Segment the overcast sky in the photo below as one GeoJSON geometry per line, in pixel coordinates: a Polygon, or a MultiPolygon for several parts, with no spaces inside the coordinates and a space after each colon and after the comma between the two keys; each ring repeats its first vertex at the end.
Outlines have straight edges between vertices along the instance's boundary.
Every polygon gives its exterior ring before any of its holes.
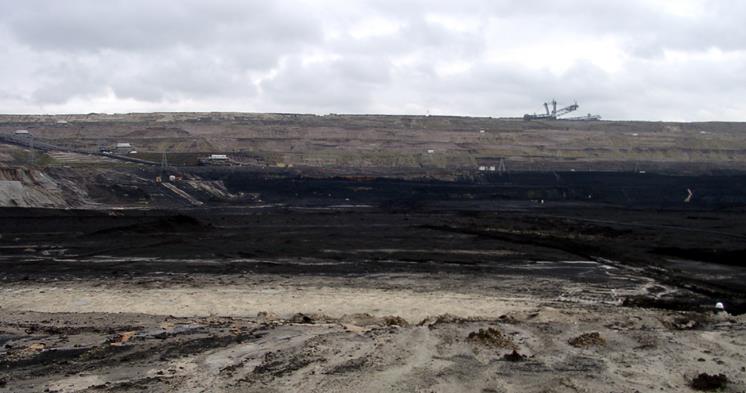
{"type": "Polygon", "coordinates": [[[684,120],[746,120],[746,1],[740,0],[458,0],[444,1],[260,0],[0,0],[0,113],[58,113],[184,111],[431,114],[514,116],[541,111],[541,103],[555,97],[562,105],[578,101],[581,113],[595,112],[609,119],[684,120]]]}

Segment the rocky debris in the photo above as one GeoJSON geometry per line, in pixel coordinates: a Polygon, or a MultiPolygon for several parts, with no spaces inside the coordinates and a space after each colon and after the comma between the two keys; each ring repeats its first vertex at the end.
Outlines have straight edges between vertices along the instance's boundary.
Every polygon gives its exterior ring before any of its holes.
{"type": "Polygon", "coordinates": [[[63,208],[75,207],[89,204],[88,196],[82,188],[75,185],[70,188],[47,173],[34,169],[22,167],[8,167],[0,166],[0,207],[30,207],[63,208]]]}
{"type": "Polygon", "coordinates": [[[491,327],[486,329],[480,329],[477,331],[469,333],[467,339],[471,341],[482,345],[500,348],[507,348],[512,349],[515,351],[517,347],[510,337],[505,336],[497,329],[491,327]]]}
{"type": "Polygon", "coordinates": [[[704,391],[712,391],[719,390],[725,388],[728,382],[727,377],[723,374],[711,375],[706,373],[702,373],[692,379],[690,383],[690,387],[695,390],[704,391]]]}
{"type": "Polygon", "coordinates": [[[603,346],[606,344],[606,340],[598,332],[584,333],[577,337],[572,338],[567,342],[572,346],[578,348],[587,348],[597,346],[603,346]]]}

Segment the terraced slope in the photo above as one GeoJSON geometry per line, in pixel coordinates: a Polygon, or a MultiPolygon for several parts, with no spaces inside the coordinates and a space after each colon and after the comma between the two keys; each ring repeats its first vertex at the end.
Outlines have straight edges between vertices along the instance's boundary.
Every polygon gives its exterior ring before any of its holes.
{"type": "Polygon", "coordinates": [[[198,156],[214,153],[228,153],[240,161],[257,166],[309,168],[331,173],[384,175],[401,174],[450,178],[477,171],[480,166],[498,166],[502,159],[508,171],[634,171],[702,174],[723,170],[746,170],[746,123],[681,123],[594,121],[527,121],[511,119],[428,116],[257,114],[224,113],[153,113],[149,114],[38,116],[0,116],[0,133],[10,133],[19,128],[28,129],[41,140],[92,149],[128,141],[142,154],[156,156],[165,150],[184,165],[196,164],[198,156]]]}

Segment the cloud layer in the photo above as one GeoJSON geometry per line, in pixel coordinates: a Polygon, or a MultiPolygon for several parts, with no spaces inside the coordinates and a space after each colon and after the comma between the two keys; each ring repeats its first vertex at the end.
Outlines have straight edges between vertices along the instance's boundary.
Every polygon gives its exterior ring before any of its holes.
{"type": "Polygon", "coordinates": [[[262,112],[454,114],[458,115],[513,116],[541,110],[541,103],[554,97],[563,104],[577,99],[582,111],[598,113],[609,119],[694,120],[746,120],[746,2],[735,0],[628,0],[624,1],[562,0],[528,2],[515,0],[391,1],[298,0],[294,1],[98,0],[0,0],[0,113],[68,113],[151,111],[247,111],[262,112]]]}

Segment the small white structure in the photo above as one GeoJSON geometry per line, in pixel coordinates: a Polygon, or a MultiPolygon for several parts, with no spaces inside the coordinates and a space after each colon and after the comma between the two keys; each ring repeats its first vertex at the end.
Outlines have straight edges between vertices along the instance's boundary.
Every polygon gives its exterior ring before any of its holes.
{"type": "Polygon", "coordinates": [[[66,124],[69,123],[65,120],[59,120],[55,123],[60,124],[66,124]]]}
{"type": "Polygon", "coordinates": [[[484,131],[486,130],[483,129],[479,130],[480,135],[481,134],[484,134],[486,132],[484,131]]]}
{"type": "Polygon", "coordinates": [[[427,152],[428,154],[432,154],[436,151],[432,149],[428,149],[427,152]]]}
{"type": "Polygon", "coordinates": [[[118,142],[120,143],[116,143],[116,145],[115,145],[117,149],[128,149],[132,147],[130,143],[126,142],[118,142]]]}
{"type": "Polygon", "coordinates": [[[208,158],[208,160],[228,160],[228,156],[224,154],[211,154],[208,158]]]}
{"type": "Polygon", "coordinates": [[[136,154],[138,153],[137,150],[133,150],[129,151],[129,154],[136,154]]]}
{"type": "Polygon", "coordinates": [[[172,182],[174,182],[176,180],[176,176],[174,175],[170,175],[169,177],[169,181],[172,182]]]}
{"type": "Polygon", "coordinates": [[[487,167],[485,166],[480,166],[478,167],[479,171],[486,171],[487,169],[487,167]]]}
{"type": "Polygon", "coordinates": [[[16,130],[15,133],[17,135],[28,135],[31,133],[27,130],[23,129],[19,130],[16,130]]]}
{"type": "Polygon", "coordinates": [[[496,171],[496,166],[490,166],[489,169],[489,171],[493,171],[492,172],[496,171]]]}

